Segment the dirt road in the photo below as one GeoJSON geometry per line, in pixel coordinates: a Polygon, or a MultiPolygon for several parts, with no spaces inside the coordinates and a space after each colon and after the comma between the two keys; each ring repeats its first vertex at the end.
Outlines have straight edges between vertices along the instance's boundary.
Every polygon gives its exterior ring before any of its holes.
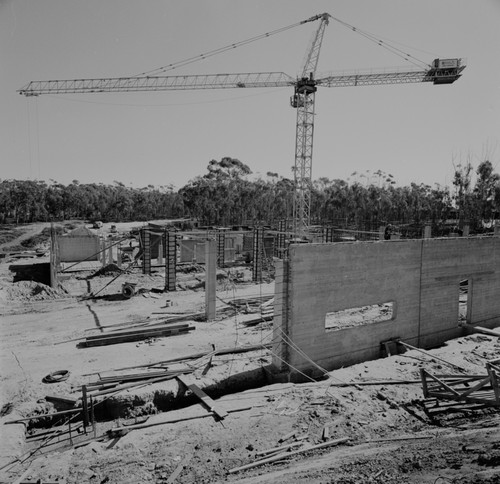
{"type": "Polygon", "coordinates": [[[4,251],[11,247],[15,247],[19,245],[24,241],[42,232],[46,227],[50,227],[50,222],[40,223],[28,224],[16,227],[20,234],[14,239],[8,242],[0,243],[0,251],[4,251]]]}

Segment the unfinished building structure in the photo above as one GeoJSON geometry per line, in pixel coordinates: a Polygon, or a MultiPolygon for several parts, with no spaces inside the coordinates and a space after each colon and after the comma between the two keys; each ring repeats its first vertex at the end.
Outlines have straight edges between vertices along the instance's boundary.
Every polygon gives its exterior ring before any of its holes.
{"type": "Polygon", "coordinates": [[[275,370],[297,379],[301,373],[312,376],[320,373],[319,367],[329,370],[380,357],[384,342],[398,338],[415,346],[429,348],[464,334],[464,325],[492,327],[500,325],[500,237],[453,238],[299,245],[290,245],[288,258],[278,263],[276,275],[273,364],[275,370]],[[468,294],[459,301],[461,292],[468,294]]]}

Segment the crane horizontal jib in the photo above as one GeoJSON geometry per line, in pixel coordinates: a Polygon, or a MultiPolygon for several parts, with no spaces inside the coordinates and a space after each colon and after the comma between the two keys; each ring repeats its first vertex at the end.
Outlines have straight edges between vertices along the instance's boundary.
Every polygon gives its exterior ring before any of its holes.
{"type": "Polygon", "coordinates": [[[295,80],[283,72],[263,72],[261,73],[241,73],[174,76],[149,76],[122,78],[83,79],[63,80],[33,81],[18,91],[21,95],[34,96],[45,94],[80,93],[115,92],[134,92],[170,90],[209,89],[239,88],[278,87],[294,86],[295,80]]]}

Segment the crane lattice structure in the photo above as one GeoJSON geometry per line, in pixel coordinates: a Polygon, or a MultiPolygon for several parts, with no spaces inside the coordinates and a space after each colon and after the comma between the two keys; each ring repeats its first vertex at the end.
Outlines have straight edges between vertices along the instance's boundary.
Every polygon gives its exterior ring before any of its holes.
{"type": "MultiPolygon", "coordinates": [[[[315,104],[315,95],[318,86],[331,87],[347,87],[430,82],[436,85],[453,83],[460,77],[465,65],[461,59],[436,59],[430,64],[424,64],[424,68],[410,69],[387,72],[356,72],[339,75],[330,75],[317,79],[315,77],[325,29],[331,17],[373,41],[369,34],[363,32],[333,17],[326,12],[302,21],[294,25],[219,49],[208,54],[181,61],[178,65],[184,65],[250,42],[264,38],[296,26],[319,20],[320,24],[314,36],[300,78],[295,78],[283,72],[242,73],[168,76],[164,75],[142,75],[125,77],[63,80],[32,81],[17,92],[28,97],[49,94],[104,93],[119,92],[137,92],[179,90],[230,89],[285,87],[294,87],[294,93],[290,100],[291,106],[297,110],[294,174],[295,190],[293,210],[295,235],[302,237],[306,235],[310,224],[313,143],[315,104]]],[[[165,71],[173,68],[173,64],[159,70],[165,71]]],[[[376,41],[380,46],[383,41],[376,41]]]]}

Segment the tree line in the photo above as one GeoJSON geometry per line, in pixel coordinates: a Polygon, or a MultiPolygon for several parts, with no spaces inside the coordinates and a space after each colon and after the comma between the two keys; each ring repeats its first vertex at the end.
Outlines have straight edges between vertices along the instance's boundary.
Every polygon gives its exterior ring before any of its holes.
{"type": "MultiPolygon", "coordinates": [[[[112,184],[82,184],[75,180],[70,184],[29,180],[0,180],[0,222],[28,223],[39,221],[57,221],[75,219],[113,221],[141,221],[165,218],[193,218],[203,225],[231,226],[259,223],[272,224],[292,216],[294,181],[269,171],[265,177],[253,178],[249,166],[234,158],[227,157],[210,161],[205,174],[195,177],[178,191],[169,185],[133,188],[116,181],[112,184]]],[[[351,180],[320,178],[312,182],[311,215],[312,223],[362,227],[368,225],[375,227],[383,223],[417,224],[430,223],[436,225],[446,220],[456,219],[469,222],[474,229],[480,229],[484,222],[500,217],[500,178],[490,161],[482,161],[475,171],[470,163],[454,167],[453,187],[412,183],[408,186],[397,186],[392,176],[380,170],[361,174],[354,173],[351,180]]]]}

